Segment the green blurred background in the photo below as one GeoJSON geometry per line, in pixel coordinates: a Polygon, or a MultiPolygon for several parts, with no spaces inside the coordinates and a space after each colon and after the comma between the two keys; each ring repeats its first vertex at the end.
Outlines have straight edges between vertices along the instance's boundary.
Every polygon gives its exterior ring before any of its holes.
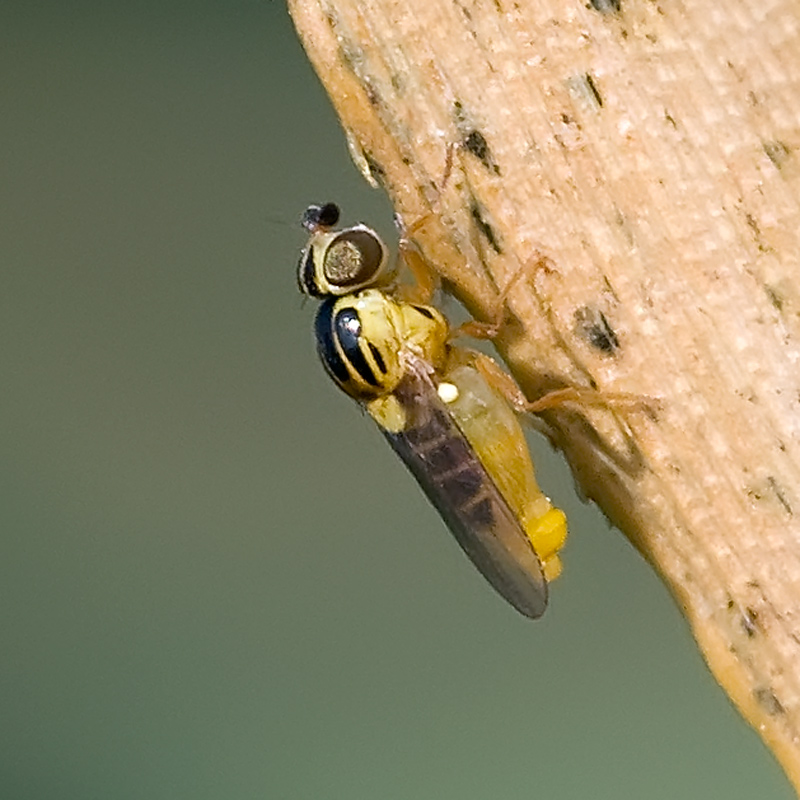
{"type": "Polygon", "coordinates": [[[493,594],[463,558],[433,511],[371,424],[329,383],[315,357],[311,333],[314,306],[296,293],[294,267],[304,237],[297,219],[309,201],[338,200],[348,221],[365,219],[392,237],[390,206],[352,167],[335,116],[295,37],[282,2],[6,3],[0,13],[2,350],[0,497],[0,797],[73,799],[428,798],[792,798],[777,766],[710,677],[671,598],[624,538],[577,498],[568,469],[538,441],[541,483],[570,514],[571,537],[549,611],[538,624],[523,620],[493,594]]]}

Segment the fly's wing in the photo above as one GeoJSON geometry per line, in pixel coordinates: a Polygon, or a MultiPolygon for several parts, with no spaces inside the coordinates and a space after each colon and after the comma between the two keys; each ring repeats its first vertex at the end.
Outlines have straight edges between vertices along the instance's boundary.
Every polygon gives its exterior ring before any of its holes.
{"type": "Polygon", "coordinates": [[[388,441],[408,467],[430,500],[439,512],[464,551],[496,591],[521,613],[531,619],[543,615],[547,602],[547,585],[540,561],[521,525],[467,440],[440,399],[432,382],[423,369],[411,367],[394,394],[406,413],[406,424],[398,434],[381,428],[388,441]]]}

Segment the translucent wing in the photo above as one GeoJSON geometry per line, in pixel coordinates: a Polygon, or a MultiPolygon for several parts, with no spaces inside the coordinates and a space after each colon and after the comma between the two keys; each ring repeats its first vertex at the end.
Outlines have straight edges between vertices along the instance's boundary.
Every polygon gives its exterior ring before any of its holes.
{"type": "Polygon", "coordinates": [[[533,619],[543,615],[547,602],[547,584],[540,561],[518,518],[513,512],[438,395],[435,387],[422,365],[412,364],[394,394],[404,411],[406,419],[403,429],[397,434],[381,428],[386,438],[408,467],[465,552],[495,590],[522,614],[533,619]]]}

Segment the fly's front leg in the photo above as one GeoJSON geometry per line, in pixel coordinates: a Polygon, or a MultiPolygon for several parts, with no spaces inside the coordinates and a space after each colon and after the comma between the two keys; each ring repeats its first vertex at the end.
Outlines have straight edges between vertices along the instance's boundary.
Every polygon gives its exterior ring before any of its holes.
{"type": "MultiPolygon", "coordinates": [[[[404,283],[397,286],[394,293],[402,301],[413,304],[430,305],[433,298],[441,283],[439,275],[433,266],[423,255],[413,237],[421,229],[435,218],[436,214],[435,208],[407,225],[399,213],[395,213],[394,218],[399,237],[398,242],[398,259],[407,269],[414,280],[410,283],[404,283]]],[[[397,270],[398,274],[402,274],[402,270],[397,270]]]]}
{"type": "MultiPolygon", "coordinates": [[[[409,303],[429,305],[440,285],[439,276],[430,264],[423,256],[414,242],[405,234],[401,235],[398,246],[398,257],[408,269],[413,279],[413,283],[400,284],[397,288],[397,295],[399,299],[409,303]]],[[[427,220],[432,215],[427,215],[422,219],[427,220]]]]}
{"type": "Polygon", "coordinates": [[[399,286],[397,292],[399,298],[407,302],[428,305],[441,284],[440,276],[433,266],[423,256],[413,238],[415,234],[440,213],[442,195],[452,173],[454,161],[454,155],[458,145],[451,142],[447,146],[442,177],[438,185],[433,184],[435,195],[431,203],[431,210],[407,225],[400,214],[396,213],[394,219],[399,236],[398,249],[398,256],[408,268],[414,279],[414,284],[399,286]]]}

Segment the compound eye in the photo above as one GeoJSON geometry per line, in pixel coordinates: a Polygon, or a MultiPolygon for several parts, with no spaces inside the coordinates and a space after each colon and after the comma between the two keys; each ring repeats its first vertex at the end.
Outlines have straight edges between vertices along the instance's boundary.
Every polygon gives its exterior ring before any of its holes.
{"type": "Polygon", "coordinates": [[[338,223],[340,215],[340,208],[334,203],[330,202],[323,205],[312,205],[308,207],[304,213],[301,221],[304,228],[312,232],[333,227],[338,223]]]}
{"type": "Polygon", "coordinates": [[[380,277],[386,264],[387,256],[384,244],[376,234],[369,229],[356,227],[343,231],[332,240],[325,253],[323,269],[325,281],[331,286],[341,290],[352,291],[372,284],[380,277]]]}

